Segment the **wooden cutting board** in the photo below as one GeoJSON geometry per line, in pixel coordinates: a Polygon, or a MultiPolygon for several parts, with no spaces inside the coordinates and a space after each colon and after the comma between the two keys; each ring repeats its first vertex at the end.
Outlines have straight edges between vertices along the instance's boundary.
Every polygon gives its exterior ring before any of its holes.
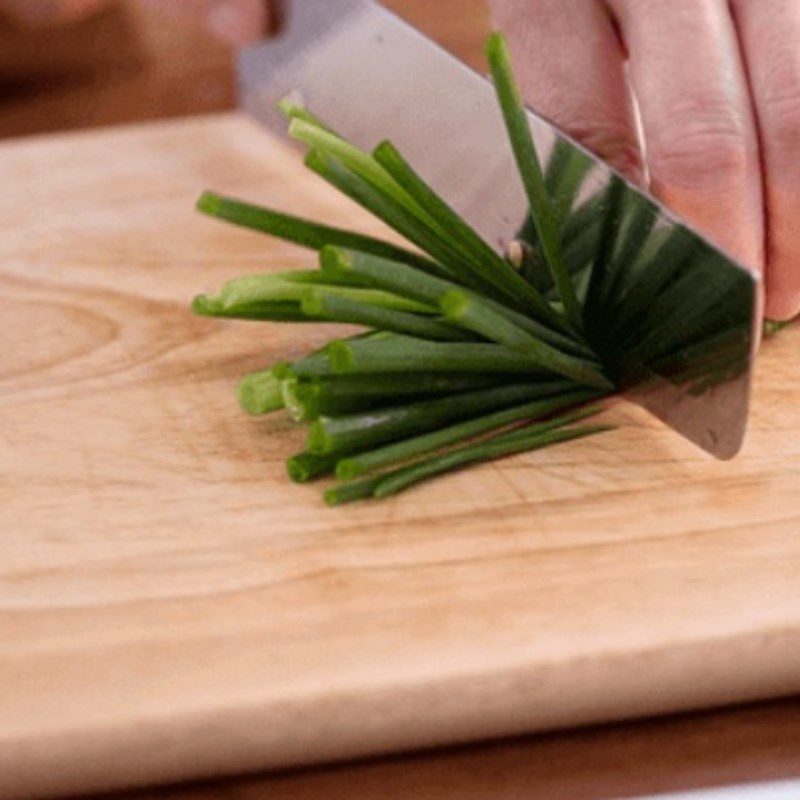
{"type": "Polygon", "coordinates": [[[328,510],[315,487],[295,487],[284,477],[283,460],[301,446],[302,434],[281,418],[253,420],[240,413],[232,395],[237,376],[276,360],[296,357],[331,333],[314,328],[226,323],[193,318],[186,308],[192,295],[247,271],[308,266],[313,258],[304,251],[204,219],[191,210],[196,195],[206,186],[328,220],[380,232],[362,213],[302,172],[297,156],[242,117],[227,116],[1,144],[0,367],[0,795],[24,797],[114,788],[349,757],[782,695],[800,691],[800,329],[792,329],[764,346],[747,449],[733,464],[714,462],[640,411],[620,401],[607,415],[622,427],[617,433],[463,472],[386,503],[328,510]]]}

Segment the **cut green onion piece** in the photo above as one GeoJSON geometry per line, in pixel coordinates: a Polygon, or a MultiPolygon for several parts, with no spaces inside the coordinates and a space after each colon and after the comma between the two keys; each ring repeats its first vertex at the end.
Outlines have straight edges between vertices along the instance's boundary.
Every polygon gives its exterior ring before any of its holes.
{"type": "Polygon", "coordinates": [[[378,239],[341,229],[324,225],[239,200],[207,192],[198,199],[197,207],[200,212],[236,225],[268,234],[317,251],[328,245],[350,248],[414,265],[421,269],[429,270],[435,268],[433,262],[423,256],[406,249],[378,239]]]}
{"type": "Polygon", "coordinates": [[[465,260],[471,262],[480,277],[511,297],[521,297],[534,313],[555,324],[559,324],[559,319],[545,299],[533,286],[526,281],[497,253],[485,242],[477,232],[440,197],[430,187],[413,169],[391,142],[385,141],[376,148],[374,157],[387,171],[448,234],[448,240],[452,242],[465,260]]]}
{"type": "Polygon", "coordinates": [[[411,299],[423,304],[437,308],[442,297],[449,291],[460,286],[452,281],[428,274],[407,265],[401,263],[359,252],[332,247],[326,247],[320,253],[320,264],[324,275],[330,275],[332,280],[360,280],[384,291],[411,299]]]}
{"type": "Polygon", "coordinates": [[[336,506],[354,502],[372,497],[375,490],[381,481],[381,477],[378,477],[354,483],[346,484],[332,488],[325,492],[324,498],[327,504],[331,506],[336,506]]]}
{"type": "Polygon", "coordinates": [[[289,127],[289,135],[315,151],[324,153],[337,161],[370,184],[385,197],[401,206],[427,226],[435,230],[438,235],[447,235],[436,222],[394,179],[375,159],[372,155],[363,151],[336,135],[325,129],[301,119],[294,118],[289,127]]]}
{"type": "MultiPolygon", "coordinates": [[[[322,288],[320,284],[316,287],[269,274],[260,274],[247,276],[229,281],[222,288],[218,295],[204,298],[204,302],[210,310],[222,313],[236,313],[237,309],[245,309],[262,304],[291,302],[302,304],[316,288],[322,288]]],[[[407,312],[435,314],[438,310],[406,298],[379,290],[338,285],[326,285],[323,289],[330,295],[357,301],[375,306],[407,312]]]]}
{"type": "Polygon", "coordinates": [[[251,374],[242,379],[238,387],[238,397],[241,407],[252,415],[263,415],[284,408],[283,397],[281,387],[281,376],[283,372],[283,365],[263,372],[251,374]]]}
{"type": "Polygon", "coordinates": [[[424,339],[444,341],[469,341],[477,338],[463,330],[442,321],[417,314],[408,313],[379,306],[348,297],[333,294],[324,289],[318,288],[306,296],[301,306],[304,313],[322,320],[359,325],[381,330],[414,336],[424,339]]]}
{"type": "Polygon", "coordinates": [[[440,277],[456,280],[477,290],[520,306],[519,298],[509,298],[495,287],[474,274],[470,264],[464,260],[456,249],[406,208],[378,190],[368,182],[333,158],[319,151],[311,150],[306,159],[306,165],[332,185],[433,257],[435,269],[425,270],[440,277]]]}
{"type": "MultiPolygon", "coordinates": [[[[351,480],[395,463],[411,460],[435,451],[481,435],[502,427],[525,420],[534,421],[598,397],[598,393],[590,390],[583,390],[565,394],[546,400],[538,400],[475,419],[453,425],[445,429],[386,446],[373,451],[342,459],[337,465],[336,476],[342,480],[351,480]]],[[[591,414],[588,410],[548,423],[552,427],[558,427],[585,418],[591,414]]]]}
{"type": "Polygon", "coordinates": [[[308,318],[302,310],[299,303],[290,301],[283,301],[261,302],[250,304],[244,304],[231,308],[224,308],[213,298],[203,295],[199,295],[192,301],[192,311],[199,316],[227,319],[258,321],[309,322],[318,321],[308,318]]]}
{"type": "Polygon", "coordinates": [[[339,456],[335,454],[319,455],[307,452],[303,452],[290,458],[286,463],[287,473],[292,481],[296,483],[305,483],[320,477],[331,474],[335,470],[339,456]]]}
{"type": "Polygon", "coordinates": [[[338,135],[304,105],[297,92],[292,92],[277,103],[277,108],[290,122],[296,119],[302,120],[307,123],[323,129],[334,135],[338,135]]]}
{"type": "Polygon", "coordinates": [[[541,368],[572,379],[581,384],[597,388],[609,390],[614,388],[612,383],[603,375],[599,365],[561,352],[540,341],[496,312],[479,298],[462,291],[455,291],[447,294],[442,300],[440,305],[443,312],[447,318],[472,330],[499,344],[526,354],[541,368]]]}
{"type": "Polygon", "coordinates": [[[488,40],[486,52],[492,72],[496,89],[516,160],[523,180],[537,233],[547,262],[553,274],[567,317],[576,329],[580,331],[582,324],[582,313],[575,289],[564,261],[561,237],[561,223],[548,193],[526,111],[512,71],[509,51],[504,36],[496,32],[488,40]]]}
{"type": "Polygon", "coordinates": [[[384,375],[380,374],[337,376],[330,378],[283,379],[282,388],[284,403],[292,418],[298,421],[313,421],[322,416],[340,416],[397,404],[405,400],[454,394],[497,386],[503,382],[504,376],[410,373],[384,375]]]}
{"type": "Polygon", "coordinates": [[[478,416],[488,411],[511,407],[519,403],[553,395],[564,391],[564,383],[538,385],[534,383],[499,387],[431,400],[344,417],[322,417],[309,427],[308,450],[313,453],[322,454],[337,452],[345,454],[356,452],[413,434],[425,432],[456,420],[478,416]]]}
{"type": "Polygon", "coordinates": [[[588,426],[577,428],[553,431],[548,433],[533,433],[528,436],[513,435],[477,445],[466,447],[407,468],[387,476],[378,482],[372,495],[377,498],[382,498],[402,492],[423,481],[477,463],[521,453],[545,448],[553,445],[583,438],[612,430],[609,426],[588,426]]]}
{"type": "Polygon", "coordinates": [[[527,355],[500,345],[476,343],[438,343],[410,337],[390,335],[385,338],[362,341],[334,341],[326,348],[334,374],[344,374],[432,372],[494,374],[540,375],[548,374],[527,355]]]}

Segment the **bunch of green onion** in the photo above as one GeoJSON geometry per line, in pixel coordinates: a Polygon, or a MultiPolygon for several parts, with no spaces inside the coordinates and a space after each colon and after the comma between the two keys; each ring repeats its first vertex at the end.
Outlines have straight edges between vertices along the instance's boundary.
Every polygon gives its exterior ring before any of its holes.
{"type": "Polygon", "coordinates": [[[369,153],[361,151],[336,134],[302,106],[287,101],[280,105],[290,121],[289,134],[309,147],[306,166],[403,235],[412,249],[207,193],[200,198],[199,209],[209,215],[319,251],[318,270],[254,275],[231,281],[215,296],[197,296],[192,307],[200,315],[244,320],[355,324],[364,328],[363,334],[336,340],[306,358],[245,377],[239,388],[240,405],[256,416],[285,409],[294,420],[308,424],[307,450],[288,459],[288,475],[299,483],[334,474],[341,483],[325,493],[330,505],[395,494],[427,479],[478,462],[542,448],[610,430],[607,426],[584,423],[602,410],[594,403],[616,390],[614,379],[586,338],[587,310],[565,254],[565,220],[585,168],[555,156],[543,171],[501,34],[494,34],[487,43],[487,53],[510,141],[530,204],[532,236],[537,248],[519,244],[502,257],[436,193],[388,140],[369,153]]]}

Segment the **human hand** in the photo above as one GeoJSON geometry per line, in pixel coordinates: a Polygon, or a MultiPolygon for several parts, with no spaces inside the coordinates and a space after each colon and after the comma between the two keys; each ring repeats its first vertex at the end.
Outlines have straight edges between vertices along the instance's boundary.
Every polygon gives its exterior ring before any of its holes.
{"type": "MultiPolygon", "coordinates": [[[[244,45],[260,39],[269,28],[270,0],[138,0],[144,5],[173,12],[181,16],[203,19],[210,30],[221,38],[237,45],[244,45]]],[[[58,23],[86,15],[107,4],[110,0],[0,0],[0,9],[19,21],[31,24],[58,23]]]]}
{"type": "Polygon", "coordinates": [[[800,11],[799,0],[543,0],[490,0],[497,26],[507,33],[529,104],[639,183],[648,182],[654,194],[742,261],[764,271],[766,280],[766,313],[771,319],[786,320],[800,313],[800,11]],[[626,62],[641,116],[644,146],[640,147],[635,109],[627,87],[626,62]]]}

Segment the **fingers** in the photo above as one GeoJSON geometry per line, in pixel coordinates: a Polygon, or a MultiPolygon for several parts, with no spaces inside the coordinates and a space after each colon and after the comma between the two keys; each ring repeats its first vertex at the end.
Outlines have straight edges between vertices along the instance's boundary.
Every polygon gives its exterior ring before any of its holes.
{"type": "Polygon", "coordinates": [[[261,39],[269,28],[269,2],[265,0],[141,0],[142,4],[158,9],[201,20],[212,33],[225,41],[237,46],[245,46],[261,39]]]}
{"type": "Polygon", "coordinates": [[[66,21],[77,18],[96,9],[104,4],[105,0],[0,0],[0,9],[10,14],[14,19],[27,24],[41,24],[66,21]]]}
{"type": "Polygon", "coordinates": [[[761,269],[764,261],[764,213],[757,132],[735,28],[726,0],[609,0],[630,55],[630,73],[641,112],[648,166],[655,195],[748,265],[761,269]]]}
{"type": "Polygon", "coordinates": [[[210,30],[222,39],[238,45],[245,45],[255,42],[264,35],[268,27],[267,12],[267,6],[264,0],[219,0],[211,4],[207,14],[207,23],[210,30]]]}
{"type": "Polygon", "coordinates": [[[641,157],[630,94],[626,85],[624,55],[610,18],[602,4],[593,0],[491,0],[495,26],[506,32],[528,104],[632,179],[638,181],[642,178],[641,157]]]}
{"type": "Polygon", "coordinates": [[[800,4],[793,0],[737,0],[733,6],[745,52],[754,102],[759,120],[762,154],[766,180],[768,219],[767,244],[767,316],[782,321],[800,313],[800,4]]]}

